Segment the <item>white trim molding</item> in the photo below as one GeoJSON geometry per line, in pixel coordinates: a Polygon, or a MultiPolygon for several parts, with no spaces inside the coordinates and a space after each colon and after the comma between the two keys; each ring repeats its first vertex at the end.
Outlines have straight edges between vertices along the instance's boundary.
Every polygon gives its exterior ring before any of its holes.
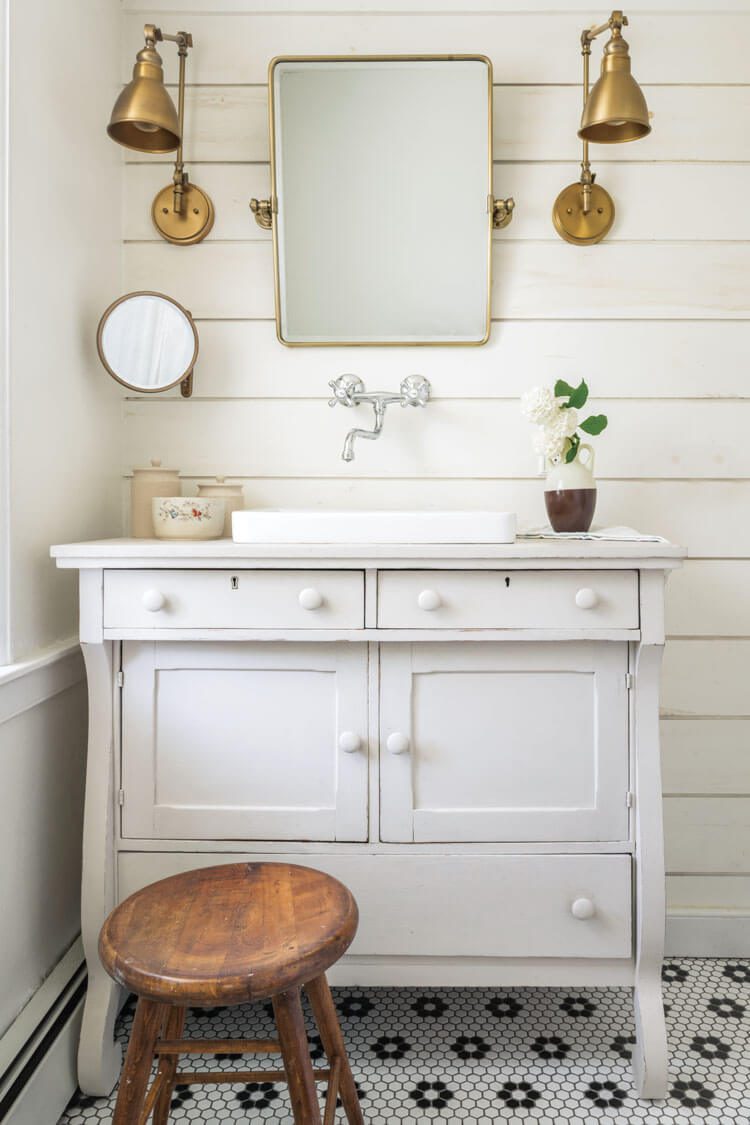
{"type": "Polygon", "coordinates": [[[0,724],[81,682],[84,676],[83,662],[78,641],[65,641],[41,652],[34,658],[0,668],[0,724]]]}
{"type": "Polygon", "coordinates": [[[743,914],[724,912],[687,914],[670,914],[667,918],[665,951],[667,956],[726,957],[750,957],[750,914],[743,914]]]}

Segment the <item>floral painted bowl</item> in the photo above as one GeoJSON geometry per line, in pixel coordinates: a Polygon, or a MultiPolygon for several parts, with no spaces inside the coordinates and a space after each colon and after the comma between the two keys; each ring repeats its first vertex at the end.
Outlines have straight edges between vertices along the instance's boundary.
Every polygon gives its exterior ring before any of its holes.
{"type": "Polygon", "coordinates": [[[201,540],[221,538],[224,530],[225,500],[214,498],[176,497],[157,497],[152,500],[152,513],[155,537],[162,539],[201,540]]]}

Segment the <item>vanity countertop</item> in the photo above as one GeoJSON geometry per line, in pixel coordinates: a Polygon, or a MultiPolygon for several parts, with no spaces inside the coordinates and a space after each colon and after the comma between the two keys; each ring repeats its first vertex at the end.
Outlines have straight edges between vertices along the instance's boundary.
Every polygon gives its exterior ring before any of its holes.
{"type": "Polygon", "coordinates": [[[626,565],[650,569],[670,569],[678,566],[687,553],[683,547],[664,541],[642,540],[594,540],[521,538],[510,544],[266,544],[238,544],[227,538],[207,541],[184,541],[122,538],[58,545],[51,547],[51,554],[61,568],[77,569],[190,567],[209,568],[272,566],[335,566],[350,567],[354,564],[388,567],[431,561],[438,565],[506,566],[539,568],[593,566],[604,568],[626,565]]]}

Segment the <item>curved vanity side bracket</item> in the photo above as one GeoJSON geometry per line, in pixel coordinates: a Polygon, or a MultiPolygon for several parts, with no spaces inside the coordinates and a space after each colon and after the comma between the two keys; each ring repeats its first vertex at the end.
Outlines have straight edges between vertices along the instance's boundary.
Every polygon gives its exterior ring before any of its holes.
{"type": "MultiPolygon", "coordinates": [[[[661,969],[663,959],[666,903],[665,898],[663,823],[659,739],[659,684],[664,642],[654,640],[640,643],[635,652],[635,687],[631,703],[631,725],[635,772],[634,874],[635,900],[638,905],[635,917],[634,1009],[636,1029],[636,1044],[633,1054],[633,1075],[638,1096],[646,1098],[662,1098],[667,1096],[668,1053],[662,994],[661,969]]],[[[648,575],[655,600],[663,583],[661,574],[648,575]]],[[[658,632],[658,614],[656,618],[654,632],[658,632]]]]}
{"type": "Polygon", "coordinates": [[[86,1093],[97,1096],[108,1096],[119,1077],[122,1055],[120,1046],[114,1039],[114,1027],[121,991],[104,970],[98,957],[98,938],[102,923],[115,904],[116,892],[115,872],[114,731],[114,642],[82,643],[89,693],[89,725],[83,844],[82,901],[82,936],[88,971],[88,985],[78,1055],[78,1075],[80,1088],[86,1093]]]}

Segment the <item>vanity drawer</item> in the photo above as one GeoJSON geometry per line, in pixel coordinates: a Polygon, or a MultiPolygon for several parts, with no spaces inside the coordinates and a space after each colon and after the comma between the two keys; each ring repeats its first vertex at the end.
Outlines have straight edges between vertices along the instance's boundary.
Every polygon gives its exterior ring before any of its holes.
{"type": "Polygon", "coordinates": [[[350,953],[361,956],[564,958],[627,958],[631,956],[631,859],[626,854],[471,856],[435,856],[318,854],[206,853],[196,854],[131,853],[119,856],[119,900],[157,879],[196,867],[229,862],[280,861],[300,862],[324,871],[343,881],[352,891],[359,905],[360,925],[350,953]],[[398,910],[394,915],[394,887],[398,888],[398,910]]]}
{"type": "Polygon", "coordinates": [[[639,628],[638,575],[636,571],[478,571],[417,570],[411,571],[380,571],[378,579],[378,626],[382,628],[537,629],[582,628],[595,630],[608,628],[635,629],[639,628]]]}
{"type": "Polygon", "coordinates": [[[134,570],[116,571],[105,572],[103,623],[105,629],[141,630],[146,629],[357,629],[364,627],[364,577],[362,571],[260,570],[134,570]]]}

